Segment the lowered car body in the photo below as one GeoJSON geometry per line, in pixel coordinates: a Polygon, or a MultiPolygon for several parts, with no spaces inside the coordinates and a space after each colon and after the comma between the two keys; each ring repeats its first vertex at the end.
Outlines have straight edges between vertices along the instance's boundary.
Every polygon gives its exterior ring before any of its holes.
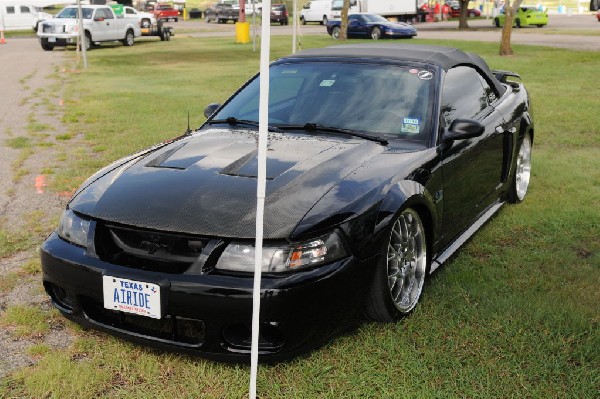
{"type": "MultiPolygon", "coordinates": [[[[480,57],[451,48],[413,45],[348,45],[301,52],[274,62],[269,69],[271,81],[261,296],[261,335],[258,350],[263,361],[284,360],[320,344],[365,315],[372,320],[392,321],[412,312],[419,299],[426,276],[444,262],[506,201],[519,202],[524,198],[529,184],[533,124],[527,92],[514,72],[491,71],[480,57]]],[[[142,343],[222,360],[243,361],[249,360],[253,278],[257,164],[258,77],[253,78],[223,105],[207,106],[208,121],[196,130],[113,163],[89,178],[71,198],[58,229],[44,242],[41,253],[45,288],[57,308],[73,321],[142,343]]]]}

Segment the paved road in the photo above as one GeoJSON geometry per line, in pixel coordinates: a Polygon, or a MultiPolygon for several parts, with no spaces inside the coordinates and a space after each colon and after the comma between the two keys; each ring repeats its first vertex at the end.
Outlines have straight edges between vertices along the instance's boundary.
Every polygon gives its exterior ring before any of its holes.
{"type": "MultiPolygon", "coordinates": [[[[600,24],[592,14],[570,15],[551,15],[549,25],[543,28],[530,27],[513,30],[512,43],[600,51],[600,24]],[[572,33],[586,33],[586,35],[560,34],[560,32],[568,30],[572,33]]],[[[474,19],[469,21],[471,30],[459,31],[457,21],[434,23],[422,23],[416,24],[419,38],[430,39],[459,40],[500,42],[501,29],[492,27],[492,19],[474,19]]],[[[233,23],[224,24],[206,23],[201,19],[168,23],[175,28],[175,32],[181,31],[180,36],[207,37],[235,36],[235,27],[233,23]]],[[[302,35],[319,34],[326,34],[325,27],[317,24],[300,25],[299,30],[302,35]]],[[[271,25],[271,35],[290,35],[292,31],[292,25],[285,26],[271,25]]],[[[257,31],[260,35],[260,25],[257,31]]],[[[249,18],[250,24],[253,19],[249,18]]]]}

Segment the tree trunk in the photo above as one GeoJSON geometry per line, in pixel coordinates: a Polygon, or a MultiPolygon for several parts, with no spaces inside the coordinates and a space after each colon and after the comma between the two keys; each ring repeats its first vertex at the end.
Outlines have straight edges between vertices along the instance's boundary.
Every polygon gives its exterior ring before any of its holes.
{"type": "Polygon", "coordinates": [[[341,29],[339,40],[347,40],[348,15],[350,4],[350,0],[344,0],[341,14],[341,18],[340,31],[341,29]]]}
{"type": "Polygon", "coordinates": [[[499,54],[502,56],[513,55],[513,51],[511,47],[511,38],[512,28],[514,16],[516,12],[519,8],[523,0],[515,0],[511,7],[510,0],[506,0],[504,5],[505,15],[505,19],[502,31],[502,33],[499,54]]]}
{"type": "Polygon", "coordinates": [[[468,22],[467,23],[468,13],[468,8],[469,0],[460,0],[459,3],[460,7],[459,16],[459,24],[458,29],[460,30],[465,29],[469,29],[468,22]]]}

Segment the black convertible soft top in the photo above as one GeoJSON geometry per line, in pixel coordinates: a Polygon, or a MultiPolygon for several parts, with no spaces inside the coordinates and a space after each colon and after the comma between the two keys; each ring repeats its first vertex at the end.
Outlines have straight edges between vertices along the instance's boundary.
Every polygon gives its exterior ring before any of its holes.
{"type": "Polygon", "coordinates": [[[435,65],[447,71],[451,68],[458,65],[473,65],[487,77],[488,82],[494,86],[501,96],[506,89],[496,78],[485,61],[478,55],[465,52],[456,48],[441,46],[398,43],[378,44],[360,44],[340,45],[317,49],[304,50],[282,59],[307,58],[367,58],[417,62],[435,65]]]}

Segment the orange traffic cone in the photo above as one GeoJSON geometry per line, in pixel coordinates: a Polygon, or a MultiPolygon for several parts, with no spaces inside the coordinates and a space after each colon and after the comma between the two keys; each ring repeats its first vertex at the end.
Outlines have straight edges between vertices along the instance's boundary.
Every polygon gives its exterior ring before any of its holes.
{"type": "Polygon", "coordinates": [[[0,31],[0,44],[5,44],[6,42],[4,35],[4,31],[0,31]]]}

